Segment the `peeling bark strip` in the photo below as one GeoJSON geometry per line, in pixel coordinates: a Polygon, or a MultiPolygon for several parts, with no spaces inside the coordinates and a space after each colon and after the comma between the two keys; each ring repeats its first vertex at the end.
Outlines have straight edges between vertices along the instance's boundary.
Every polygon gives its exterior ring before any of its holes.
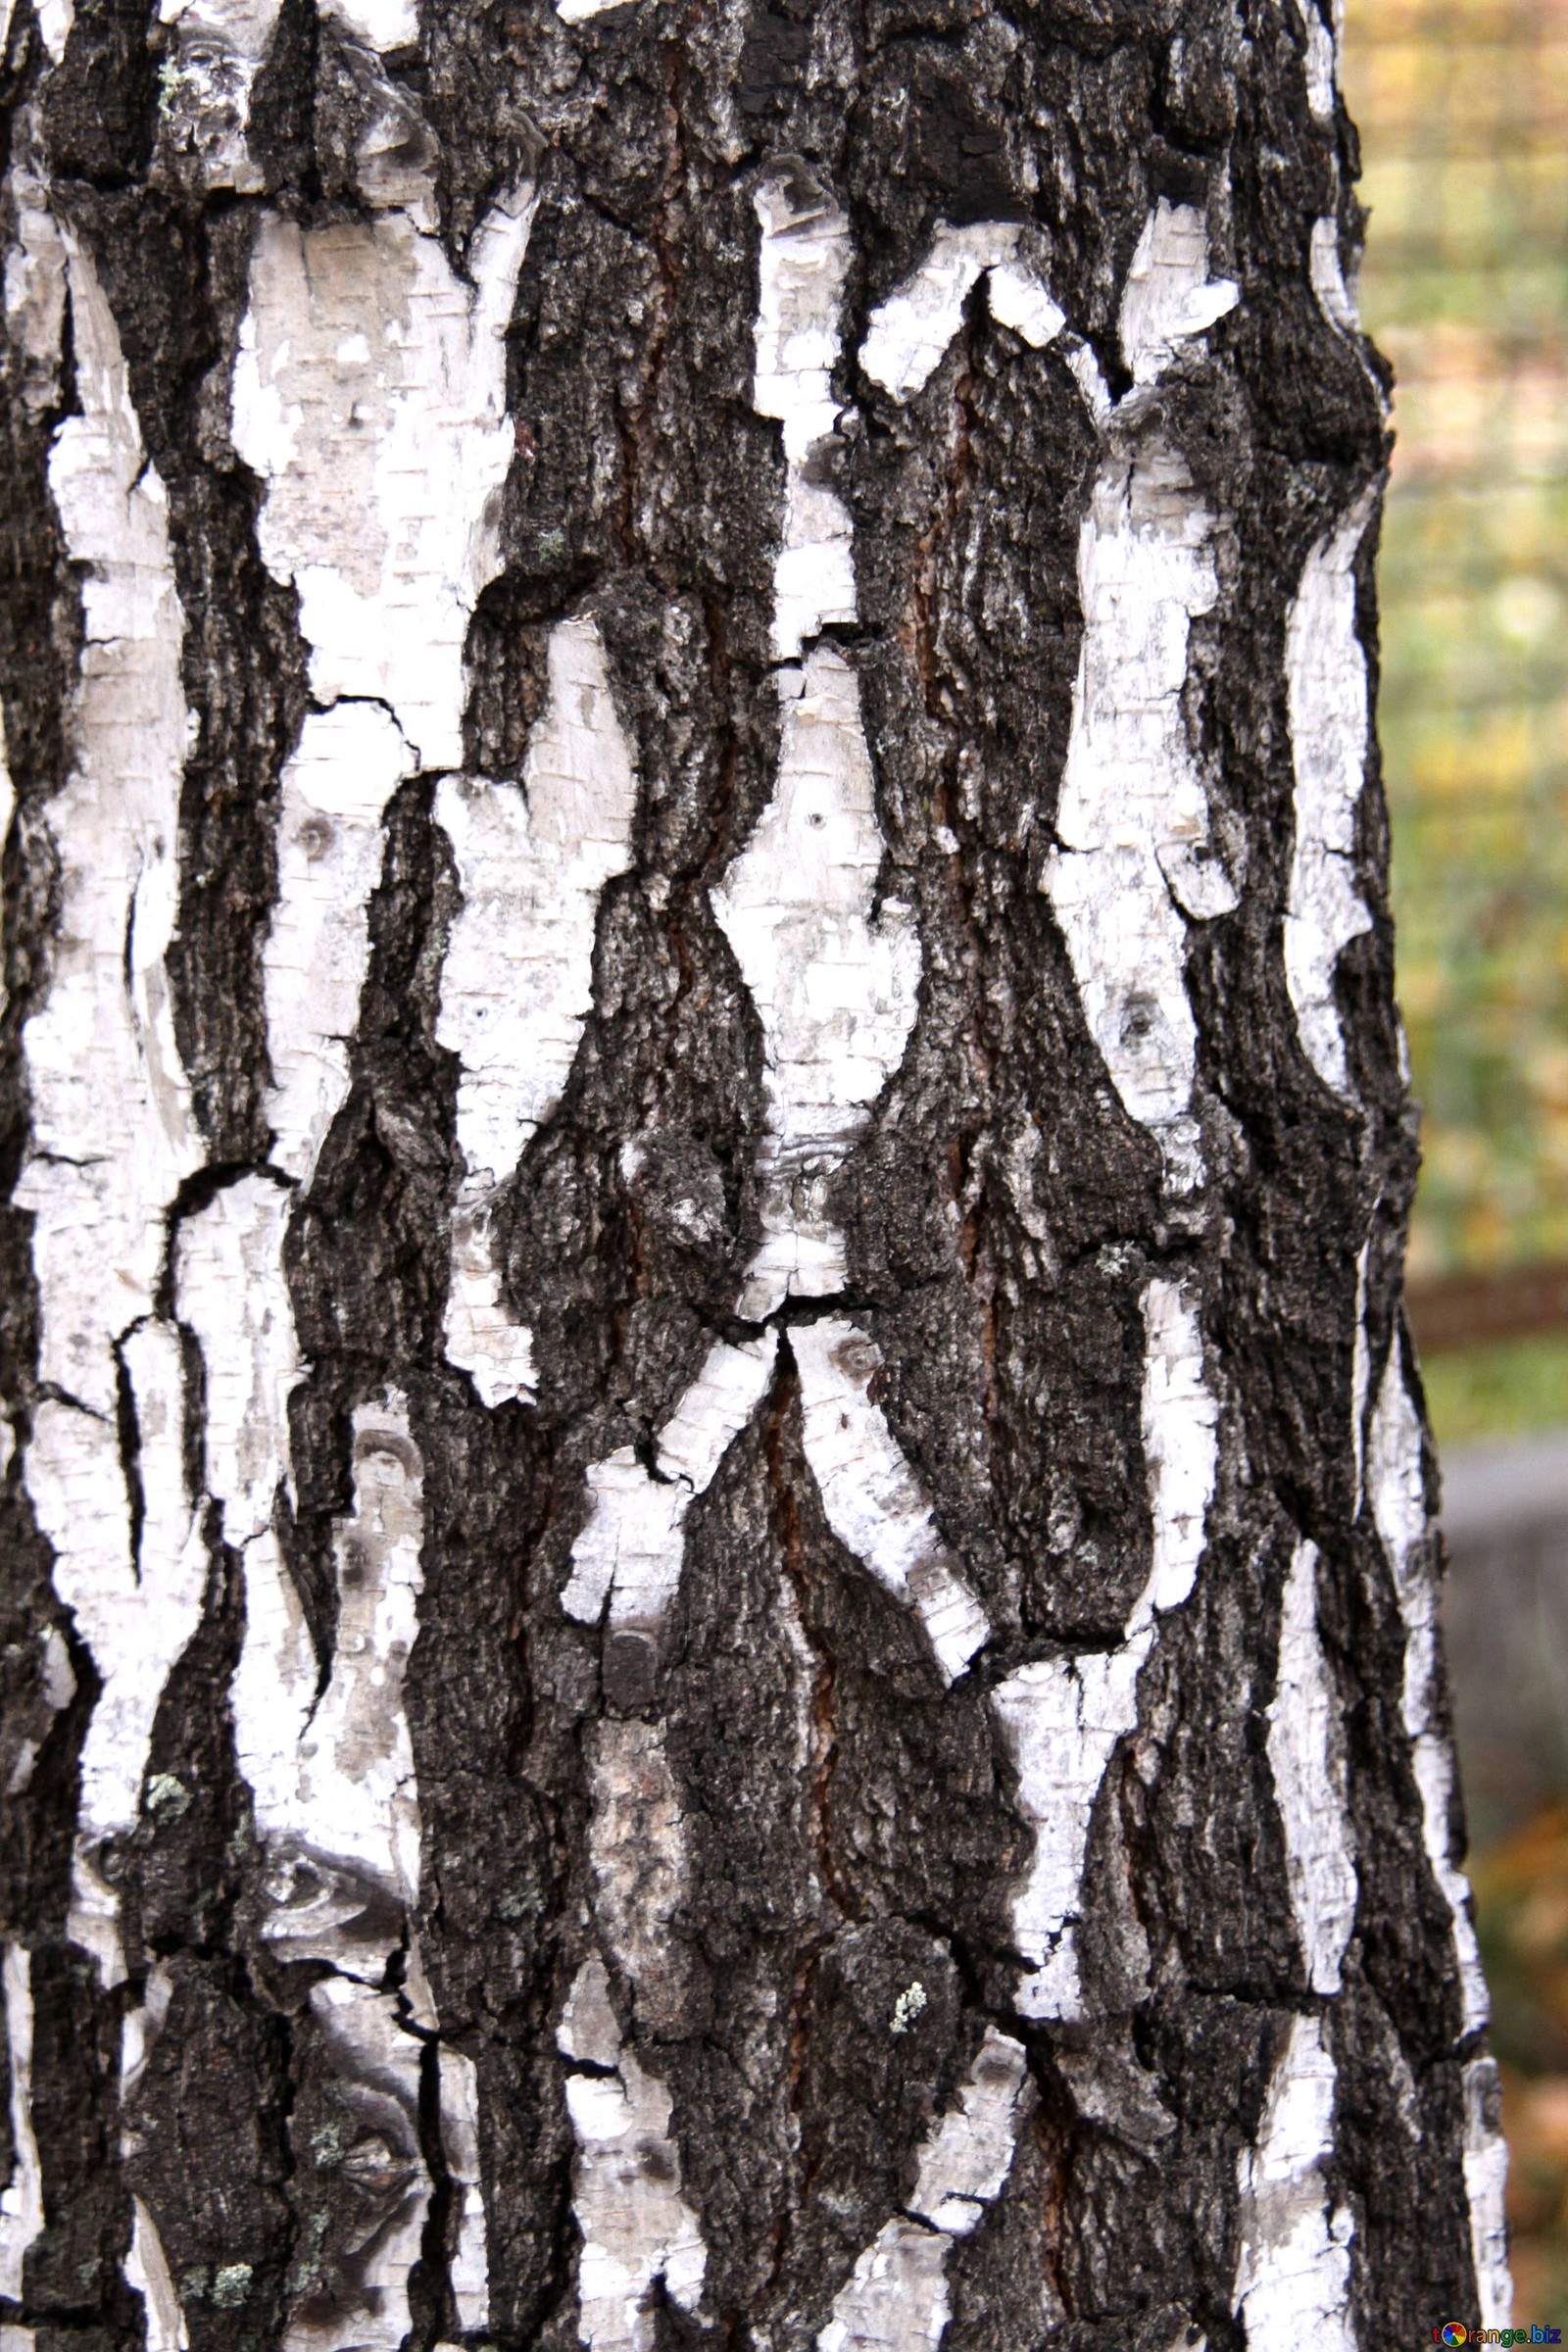
{"type": "Polygon", "coordinates": [[[1354,886],[1354,828],[1363,783],[1368,718],[1365,658],[1356,635],[1354,559],[1371,515],[1371,496],[1364,492],[1344,524],[1311,550],[1288,620],[1287,659],[1292,741],[1297,779],[1296,835],[1285,924],[1285,970],[1305,1052],[1324,1083],[1344,1094],[1348,1088],[1346,1050],[1333,996],[1339,958],[1353,940],[1371,928],[1372,915],[1354,886]]]}
{"type": "Polygon", "coordinates": [[[852,2345],[938,2345],[953,2314],[945,2276],[952,2240],[971,2235],[1000,2192],[1011,2168],[1018,2127],[1034,2104],[1026,2078],[1026,2051],[1016,2040],[991,2028],[957,2100],[922,2142],[909,2212],[887,2223],[835,2300],[832,2318],[817,2339],[819,2352],[847,2352],[852,2345]]]}
{"type": "Polygon", "coordinates": [[[1070,740],[1055,821],[1060,848],[1048,863],[1047,884],[1071,956],[1090,1027],[1124,1104],[1160,1139],[1172,1189],[1190,1191],[1203,1173],[1191,1110],[1197,1033],[1185,991],[1187,917],[1209,919],[1233,910],[1236,893],[1221,864],[1211,861],[1204,797],[1185,710],[1190,624],[1212,611],[1219,593],[1212,553],[1215,519],[1193,486],[1186,459],[1166,445],[1147,397],[1189,344],[1235,305],[1237,286],[1207,273],[1207,228],[1200,212],[1158,203],[1133,256],[1121,302],[1119,342],[1134,385],[1115,410],[1090,395],[1113,432],[1082,527],[1078,567],[1084,628],[1070,740]]]}
{"type": "Polygon", "coordinates": [[[1196,1316],[1173,1284],[1152,1281],[1143,1303],[1148,1342],[1143,1415],[1144,1454],[1151,1470],[1152,1571],[1115,1649],[1035,1661],[999,1684],[994,1703],[1014,1746],[1019,1775],[1018,1806],[1036,1834],[1031,1867],[1013,1901],[1017,1944],[1034,1966],[1019,1984],[1018,2004],[1024,2016],[1077,2022],[1086,2012],[1077,1949],[1084,1866],[1093,1813],[1112,1751],[1138,1721],[1138,1680],[1153,1643],[1156,1616],[1189,1599],[1200,1562],[1215,1473],[1214,1403],[1203,1383],[1201,1339],[1196,1316]]]}
{"type": "Polygon", "coordinates": [[[30,1957],[24,1946],[6,1945],[3,1976],[10,2100],[11,2176],[0,2195],[0,2292],[10,2303],[21,2304],[26,2252],[42,2231],[44,2217],[39,2156],[31,2110],[31,2074],[34,2015],[30,1980],[30,1957]]]}
{"type": "MultiPolygon", "coordinates": [[[[1446,1723],[1434,1535],[1426,1501],[1422,1428],[1396,1346],[1390,1352],[1372,1423],[1369,1473],[1375,1522],[1394,1580],[1405,1637],[1401,1713],[1412,1750],[1412,1769],[1421,1799],[1422,1833],[1432,1872],[1448,1909],[1460,1998],[1458,2039],[1469,2044],[1488,2020],[1489,2008],[1468,1886],[1453,1851],[1454,1758],[1446,1723]]],[[[1494,2061],[1475,2054],[1464,2067],[1465,2177],[1480,2311],[1485,2325],[1506,2325],[1511,2306],[1504,2206],[1506,2153],[1499,2123],[1500,2085],[1494,2061]]]]}
{"type": "Polygon", "coordinates": [[[435,812],[452,845],[464,903],[452,928],[444,968],[440,1040],[462,1057],[457,1129],[466,1173],[452,1219],[453,1267],[447,1313],[447,1356],[469,1373],[487,1407],[531,1394],[534,1382],[530,1334],[511,1318],[503,1296],[491,1220],[494,1196],[514,1173],[524,1146],[560,1101],[592,1003],[591,960],[600,891],[627,866],[636,789],[631,755],[615,713],[600,637],[591,619],[559,623],[548,647],[550,704],[532,738],[521,785],[465,777],[443,778],[435,812]]]}
{"type": "Polygon", "coordinates": [[[163,959],[173,924],[179,778],[189,721],[180,680],[182,623],[170,554],[167,492],[145,457],[114,320],[89,256],[67,238],[72,346],[79,410],[54,435],[48,482],[72,559],[83,566],[84,648],[73,717],[76,764],[46,817],[62,900],[49,979],[22,1030],[31,1106],[30,1149],[13,1200],[30,1214],[39,1306],[38,1397],[24,1465],[30,1503],[55,1551],[55,1583],[88,1646],[102,1687],[83,1752],[71,1933],[98,1961],[106,1985],[123,1976],[116,1896],[97,1869],[97,1848],[134,1826],[153,1721],[165,1679],[197,1623],[207,1566],[183,1476],[185,1390],[178,1335],[157,1316],[169,1209],[201,1155],[173,1034],[163,959]]]}
{"type": "Polygon", "coordinates": [[[497,566],[495,496],[504,480],[514,437],[504,412],[504,332],[532,217],[531,189],[512,191],[477,227],[467,258],[471,283],[460,281],[433,231],[427,195],[369,221],[308,231],[270,216],[261,222],[251,260],[250,307],[241,325],[233,377],[233,446],[267,485],[257,536],[268,568],[296,588],[314,696],[328,706],[346,698],[382,705],[399,728],[411,766],[431,769],[462,764],[463,647],[475,597],[497,566]]]}
{"type": "MultiPolygon", "coordinates": [[[[1281,2328],[1310,2318],[1327,2341],[1349,2348],[1357,2341],[1349,2311],[1351,2211],[1331,2205],[1327,2176],[1335,2156],[1334,2113],[1338,2073],[1317,2016],[1292,2019],[1286,2045],[1273,2072],[1256,2145],[1241,2154],[1242,2244],[1235,2294],[1250,2347],[1275,2342],[1281,2328]]],[[[1275,1697],[1269,1708],[1269,1759],[1285,1838],[1296,1927],[1310,1992],[1332,1996],[1343,1989],[1343,1964],[1354,1922],[1357,1892],[1343,1757],[1337,1751],[1337,1710],[1318,1625],[1318,1553],[1305,1542],[1296,1551],[1283,1596],[1275,1697]]]]}
{"type": "Polygon", "coordinates": [[[930,1506],[869,1394],[881,1362],[878,1349],[845,1319],[825,1317],[791,1332],[791,1349],[801,1382],[802,1436],[805,1451],[831,1530],[883,1586],[917,1612],[945,1682],[961,1673],[988,1637],[989,1624],[961,1570],[939,1540],[930,1506]]]}
{"type": "Polygon", "coordinates": [[[0,1226],[6,2127],[0,2151],[0,2328],[6,2345],[304,2352],[723,2345],[762,2352],[1376,2344],[1427,2308],[1508,2317],[1495,2069],[1454,1826],[1426,1437],[1396,1298],[1414,1163],[1394,998],[1364,593],[1386,449],[1382,381],[1348,295],[1359,225],[1331,28],[1313,5],[1083,11],[624,5],[169,0],[156,21],[52,0],[13,24],[4,238],[0,1081],[9,1204],[0,1226]]]}
{"type": "Polygon", "coordinates": [[[1358,2340],[1349,2312],[1351,2214],[1344,2206],[1330,2210],[1325,2174],[1334,2154],[1333,2115],[1337,2069],[1324,2047],[1319,2020],[1300,2016],[1292,2022],[1287,2047],[1272,2078],[1255,2147],[1245,2151],[1241,2159],[1242,2251],[1235,2292],[1249,2347],[1278,2343],[1282,2333],[1312,2325],[1318,2340],[1349,2352],[1358,2340]]]}
{"type": "Polygon", "coordinates": [[[564,2056],[590,2063],[597,2071],[567,2075],[564,2094],[580,2147],[574,2175],[574,2212],[582,2236],[578,2278],[579,2339],[591,2348],[626,2346],[640,2352],[654,2343],[649,2292],[657,2280],[670,2300],[687,2313],[697,2308],[707,2260],[697,2218],[680,2192],[678,2156],[669,2136],[670,2095],[662,2083],[647,2075],[625,2046],[611,2004],[605,1968],[592,1959],[578,1972],[558,2040],[564,2056]]]}

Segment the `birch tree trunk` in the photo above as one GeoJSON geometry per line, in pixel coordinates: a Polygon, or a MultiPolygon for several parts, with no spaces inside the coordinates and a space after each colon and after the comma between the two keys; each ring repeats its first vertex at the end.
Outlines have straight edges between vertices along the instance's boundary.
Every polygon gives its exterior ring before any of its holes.
{"type": "Polygon", "coordinates": [[[1385,820],[1369,715],[1387,381],[1354,318],[1355,148],[1315,0],[16,0],[6,53],[4,1134],[5,1990],[10,2090],[0,2259],[5,2352],[569,2347],[1365,2347],[1507,2310],[1499,2140],[1440,1663],[1434,1467],[1397,1293],[1416,1151],[1393,992],[1385,820]]]}

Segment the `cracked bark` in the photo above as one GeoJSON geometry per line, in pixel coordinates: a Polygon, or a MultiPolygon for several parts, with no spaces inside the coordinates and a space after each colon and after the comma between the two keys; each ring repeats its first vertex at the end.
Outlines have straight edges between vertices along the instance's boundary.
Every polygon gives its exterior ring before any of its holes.
{"type": "Polygon", "coordinates": [[[601,2346],[1273,2349],[1284,2328],[1370,2346],[1425,2312],[1506,2318],[1497,2131],[1437,1634],[1436,1474],[1397,1296],[1416,1148],[1396,1015],[1372,700],[1385,377],[1354,323],[1355,145],[1313,0],[831,0],[829,5],[360,0],[15,0],[6,37],[0,1283],[4,1986],[0,2305],[8,2352],[601,2346]]]}

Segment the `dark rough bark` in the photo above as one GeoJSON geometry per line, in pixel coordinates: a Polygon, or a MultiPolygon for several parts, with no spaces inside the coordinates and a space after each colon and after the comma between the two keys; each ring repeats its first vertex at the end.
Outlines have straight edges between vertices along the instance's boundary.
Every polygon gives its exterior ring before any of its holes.
{"type": "MultiPolygon", "coordinates": [[[[640,0],[573,26],[541,0],[427,6],[417,43],[377,57],[329,14],[286,0],[251,98],[254,193],[208,182],[181,108],[175,34],[130,0],[82,0],[54,65],[22,0],[6,74],[15,216],[27,167],[92,263],[117,327],[145,457],[167,491],[185,696],[196,721],[179,797],[178,913],[166,960],[204,1159],[169,1209],[172,1239],[272,1151],[263,959],[277,892],[279,790],[310,699],[299,603],[258,540],[265,485],[235,455],[228,393],[259,222],[370,219],[366,125],[397,117],[401,162],[427,173],[452,267],[464,271],[477,222],[522,172],[538,205],[507,335],[511,462],[496,569],[467,624],[466,755],[477,774],[515,777],[545,708],[550,630],[591,612],[639,787],[628,866],[598,908],[591,1007],[560,1101],[528,1143],[496,1214],[507,1298],[534,1334],[537,1396],[488,1410],[445,1344],[458,1056],[437,1035],[459,887],[434,774],[401,783],[387,808],[368,957],[342,1106],[300,1188],[284,1251],[304,1366],[289,1406],[288,1566],[325,1688],[343,1606],[333,1527],[352,1516],[353,1415],[394,1390],[423,1468],[422,1591],[404,1696],[417,1781],[421,1877],[412,1915],[366,1886],[356,1932],[421,2042],[403,2124],[375,2129],[309,1996],[332,1963],[280,1953],[229,1691],[247,1622],[242,1559],[212,1501],[200,1625],[159,1703],[134,1830],[110,1841],[128,1978],[107,1991],[66,1927],[85,1727],[102,1679],[52,1582],[24,1473],[40,1388],[32,1215],[0,1209],[0,1385],[16,1442],[4,1487],[5,1935],[31,1951],[33,2117],[45,2216],[8,2317],[40,2350],[131,2346],[152,2327],[124,2273],[135,2196],[155,2221],[195,2352],[356,2342],[366,2234],[421,2168],[429,2180],[409,2325],[416,2348],[455,2340],[458,2164],[440,2122],[439,2043],[475,2067],[490,2315],[469,2340],[531,2347],[577,2339],[572,2131],[562,2007],[598,1935],[625,2047],[670,2100],[669,2140],[708,2259],[701,2302],[652,2288],[649,2342],[805,2348],[817,2340],[858,2259],[914,2193],[917,2149],[974,2065],[988,2024],[1021,2039],[1035,2091],[1005,2183],[948,2257],[948,2352],[1246,2342],[1240,2168],[1296,2016],[1322,2014],[1338,2100],[1324,2196],[1351,2219],[1350,2308],[1355,2341],[1401,2338],[1412,2324],[1478,2308],[1464,2179],[1463,2066],[1475,2056],[1400,1701],[1407,1636],[1351,1420],[1383,1393],[1416,1160],[1392,989],[1386,824],[1373,748],[1357,811],[1353,886],[1371,912],[1335,982],[1349,1083],[1314,1069],[1287,987],[1283,943],[1297,801],[1285,664],[1288,614],[1311,552],[1379,477],[1387,455],[1374,360],[1316,299],[1312,225],[1355,243],[1353,133],[1307,100],[1305,19],[1258,0],[640,0]],[[737,1298],[762,1233],[763,1029],[710,898],[767,807],[781,754],[769,634],[786,467],[778,424],[754,409],[755,189],[774,159],[796,158],[849,222],[850,264],[832,467],[853,518],[859,618],[827,631],[858,678],[884,845],[881,894],[913,907],[919,1012],[901,1060],[831,1185],[848,1287],[834,1297],[876,1345],[872,1386],[991,1637],[950,1689],[910,1610],[870,1577],[830,1526],[790,1353],[690,1512],[680,1591],[656,1646],[563,1615],[588,1468],[626,1445],[651,1461],[714,1338],[745,1339],[737,1298]],[[1035,223],[1051,251],[1052,292],[1118,397],[1131,384],[1117,306],[1152,212],[1206,213],[1215,268],[1243,298],[1163,382],[1145,429],[1181,455],[1216,538],[1213,610],[1193,619],[1183,710],[1235,908],[1188,927],[1204,1182],[1164,1184],[1159,1139],[1124,1106],[1089,1024],[1044,877],[1084,634],[1078,544],[1102,446],[1061,344],[1040,350],[997,320],[982,283],[929,383],[903,403],[855,367],[873,312],[919,266],[939,221],[1035,223]],[[1144,1304],[1152,1279],[1179,1285],[1200,1315],[1219,1461],[1191,1597],[1161,1620],[1095,1802],[1081,1898],[1077,2023],[1021,2015],[1011,1902],[1033,1845],[991,1692],[1031,1661],[1114,1649],[1152,1571],[1144,1304]],[[1357,1888],[1342,1991],[1322,1998],[1301,1938],[1269,1755],[1283,1592],[1304,1539],[1343,1751],[1357,1888]],[[606,1726],[661,1726],[685,1872],[672,1912],[644,1884],[608,1893],[589,1859],[606,1726]],[[160,1970],[163,2021],[122,2099],[122,2026],[160,1970]],[[617,1900],[665,1941],[652,1977],[606,1920],[617,1900]]],[[[5,861],[0,1184],[29,1152],[30,1082],[24,1035],[48,987],[61,886],[47,813],[72,761],[82,564],[67,549],[44,468],[60,421],[78,412],[70,335],[54,382],[29,401],[26,341],[13,321],[5,405],[0,689],[17,802],[5,861]]],[[[203,1367],[187,1330],[190,1483],[202,1470],[203,1367]]],[[[1371,533],[1355,558],[1361,643],[1375,639],[1371,533]]]]}

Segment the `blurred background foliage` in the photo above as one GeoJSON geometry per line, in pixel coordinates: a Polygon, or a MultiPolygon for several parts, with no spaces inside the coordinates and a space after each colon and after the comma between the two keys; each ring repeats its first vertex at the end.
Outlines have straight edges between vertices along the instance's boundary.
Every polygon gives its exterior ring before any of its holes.
{"type": "Polygon", "coordinates": [[[1568,1335],[1540,1334],[1425,1356],[1422,1367],[1430,1417],[1442,1446],[1554,1427],[1568,1419],[1568,1335]]]}
{"type": "MultiPolygon", "coordinates": [[[[1381,735],[1392,816],[1400,995],[1423,1117],[1424,1164],[1410,1266],[1417,1280],[1568,1257],[1568,0],[1348,0],[1343,75],[1364,153],[1360,192],[1371,216],[1360,292],[1364,322],[1397,368],[1396,451],[1382,542],[1381,735]]],[[[1561,2325],[1568,2310],[1568,1790],[1471,1862],[1504,2071],[1518,2319],[1561,2325]]],[[[1568,1424],[1568,1335],[1549,1333],[1429,1355],[1424,1367],[1435,1427],[1445,1443],[1568,1424]]]]}
{"type": "Polygon", "coordinates": [[[1568,1805],[1558,1800],[1539,1810],[1497,1844],[1472,1857],[1471,1869],[1482,1946],[1493,2002],[1492,2040],[1503,2075],[1503,2117],[1510,2157],[1508,2198],[1516,2321],[1563,2326],[1568,2310],[1568,1805]]]}
{"type": "Polygon", "coordinates": [[[1383,661],[1381,723],[1396,844],[1395,873],[1401,1000],[1424,1120],[1425,1169],[1411,1260],[1414,1275],[1568,1254],[1568,14],[1564,0],[1350,0],[1346,58],[1347,95],[1363,139],[1362,197],[1373,217],[1360,288],[1366,323],[1397,368],[1397,449],[1382,545],[1383,661]]]}

